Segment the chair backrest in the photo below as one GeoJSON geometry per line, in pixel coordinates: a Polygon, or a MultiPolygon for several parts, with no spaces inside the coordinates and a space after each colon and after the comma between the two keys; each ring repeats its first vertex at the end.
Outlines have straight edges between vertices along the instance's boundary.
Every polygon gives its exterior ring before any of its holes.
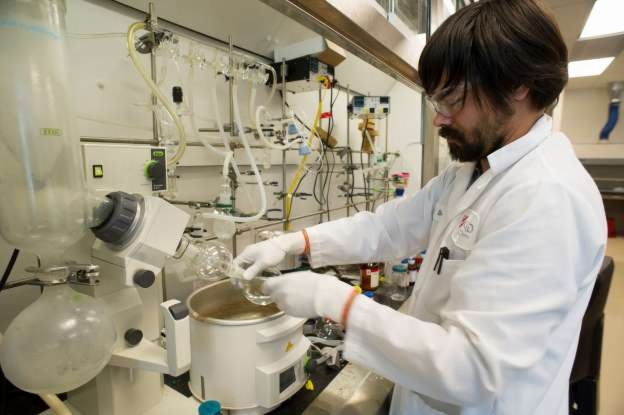
{"type": "Polygon", "coordinates": [[[604,318],[604,311],[614,271],[614,265],[613,258],[606,256],[600,270],[586,311],[583,319],[577,351],[571,375],[570,381],[574,382],[588,377],[596,379],[599,377],[602,345],[604,318]]]}

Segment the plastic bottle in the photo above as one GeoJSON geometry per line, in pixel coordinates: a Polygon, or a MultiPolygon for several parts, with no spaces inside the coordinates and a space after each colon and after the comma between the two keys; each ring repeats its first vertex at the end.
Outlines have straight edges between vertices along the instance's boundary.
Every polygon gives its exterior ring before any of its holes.
{"type": "Polygon", "coordinates": [[[392,267],[392,273],[393,286],[390,298],[395,301],[404,301],[407,297],[408,292],[409,288],[409,284],[407,270],[406,266],[403,264],[399,264],[392,267]]]}
{"type": "Polygon", "coordinates": [[[0,47],[3,55],[0,61],[0,89],[3,102],[0,117],[0,234],[11,245],[41,256],[44,264],[54,260],[68,247],[79,240],[86,230],[86,201],[78,138],[71,131],[72,112],[70,98],[66,44],[64,40],[65,2],[61,0],[2,0],[0,4],[0,47]]]}
{"type": "Polygon", "coordinates": [[[418,267],[416,263],[416,258],[410,258],[408,261],[408,265],[409,283],[410,285],[414,285],[416,281],[418,273],[418,267]]]}

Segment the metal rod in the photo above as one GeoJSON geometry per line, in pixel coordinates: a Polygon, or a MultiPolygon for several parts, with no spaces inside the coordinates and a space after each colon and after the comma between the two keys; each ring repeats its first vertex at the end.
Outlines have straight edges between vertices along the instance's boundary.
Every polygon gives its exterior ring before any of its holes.
{"type": "MultiPolygon", "coordinates": [[[[242,228],[238,230],[238,234],[254,230],[262,229],[281,224],[287,221],[285,220],[281,220],[279,221],[273,221],[273,222],[257,226],[246,228],[242,228]]],[[[328,210],[324,210],[316,212],[295,217],[290,218],[289,222],[305,219],[319,215],[321,213],[326,213],[328,210]]],[[[330,214],[332,212],[343,210],[347,207],[353,207],[368,203],[368,202],[361,202],[350,204],[346,206],[337,207],[329,210],[330,214]]]]}
{"type": "MultiPolygon", "coordinates": [[[[150,22],[150,29],[152,30],[153,44],[150,54],[150,66],[151,78],[154,83],[157,84],[157,73],[156,46],[156,37],[153,28],[158,22],[155,9],[155,4],[151,1],[149,4],[149,13],[148,18],[150,22]]],[[[157,111],[158,101],[157,97],[152,93],[151,97],[152,111],[152,126],[153,140],[160,144],[159,129],[159,123],[157,111]]]]}
{"type": "Polygon", "coordinates": [[[229,129],[231,137],[238,136],[234,118],[234,99],[233,92],[234,82],[234,78],[232,75],[234,59],[233,58],[233,46],[232,37],[228,35],[229,55],[229,73],[230,73],[228,81],[229,95],[229,109],[230,129],[229,129]]]}
{"type": "Polygon", "coordinates": [[[192,201],[176,200],[172,200],[162,197],[164,200],[171,204],[176,205],[184,205],[193,208],[211,208],[215,207],[215,203],[213,202],[201,201],[192,201]]]}
{"type": "Polygon", "coordinates": [[[153,146],[157,146],[159,142],[152,140],[146,140],[126,138],[112,138],[102,137],[80,136],[80,142],[85,143],[95,143],[118,144],[124,144],[153,146]]]}
{"type": "MultiPolygon", "coordinates": [[[[217,128],[199,128],[198,131],[199,132],[216,133],[221,131],[217,128]]],[[[247,134],[256,132],[257,130],[247,126],[244,126],[245,133],[247,133],[247,134]]],[[[224,131],[227,132],[231,131],[230,128],[232,127],[229,125],[225,125],[224,127],[224,131]]]]}
{"type": "MultiPolygon", "coordinates": [[[[286,173],[286,150],[282,150],[282,163],[281,167],[282,171],[282,217],[284,221],[283,226],[283,230],[286,231],[288,230],[288,224],[286,220],[285,222],[286,217],[287,205],[287,200],[286,173]]],[[[281,90],[282,118],[283,120],[286,116],[286,68],[285,59],[283,57],[280,68],[281,84],[281,90]]],[[[285,127],[286,126],[282,125],[283,131],[281,132],[285,133],[285,127]]],[[[284,133],[282,137],[287,137],[284,133]]],[[[277,83],[277,80],[273,81],[277,83]]]]}
{"type": "MultiPolygon", "coordinates": [[[[350,141],[350,120],[349,115],[347,110],[346,115],[347,139],[347,145],[346,145],[349,151],[349,154],[351,154],[350,141]]],[[[350,88],[350,84],[347,84],[346,91],[345,90],[346,96],[346,103],[348,107],[350,100],[351,89],[350,88]]],[[[347,217],[351,216],[350,215],[350,210],[351,210],[348,203],[348,199],[346,200],[347,212],[347,217]]]]}
{"type": "MultiPolygon", "coordinates": [[[[389,116],[386,116],[385,121],[385,143],[384,162],[386,162],[386,167],[384,170],[384,178],[388,178],[390,170],[387,166],[387,157],[389,145],[389,116]]],[[[388,200],[389,181],[386,181],[384,188],[385,193],[384,198],[384,202],[387,202],[388,200]]]]}

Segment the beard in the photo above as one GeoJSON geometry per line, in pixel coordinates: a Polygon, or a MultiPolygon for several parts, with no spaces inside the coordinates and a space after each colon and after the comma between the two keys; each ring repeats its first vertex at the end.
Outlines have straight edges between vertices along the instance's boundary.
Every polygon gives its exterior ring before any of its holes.
{"type": "Polygon", "coordinates": [[[504,124],[504,120],[498,120],[480,127],[475,128],[468,134],[458,129],[447,126],[442,126],[439,131],[439,135],[447,140],[450,155],[452,160],[463,162],[477,162],[483,159],[503,146],[504,139],[504,135],[500,128],[495,127],[504,124]]]}

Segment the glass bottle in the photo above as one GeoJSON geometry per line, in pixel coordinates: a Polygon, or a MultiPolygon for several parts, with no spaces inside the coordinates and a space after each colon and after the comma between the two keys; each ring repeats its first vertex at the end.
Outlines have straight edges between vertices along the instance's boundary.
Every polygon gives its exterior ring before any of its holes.
{"type": "Polygon", "coordinates": [[[379,267],[377,264],[370,263],[361,265],[360,270],[360,286],[363,291],[375,291],[379,286],[379,267]]]}

